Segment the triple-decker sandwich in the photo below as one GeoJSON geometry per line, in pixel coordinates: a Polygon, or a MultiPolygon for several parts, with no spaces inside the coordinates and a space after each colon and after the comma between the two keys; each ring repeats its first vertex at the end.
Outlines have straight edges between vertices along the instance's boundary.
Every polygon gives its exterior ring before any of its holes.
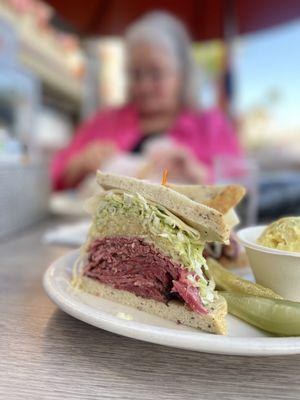
{"type": "MultiPolygon", "coordinates": [[[[104,190],[89,201],[88,207],[92,213],[93,218],[87,241],[83,247],[80,258],[79,271],[75,272],[74,283],[82,290],[185,325],[213,333],[226,334],[225,316],[227,312],[226,300],[215,291],[215,284],[209,272],[203,253],[204,246],[208,242],[228,243],[230,228],[226,222],[232,225],[237,221],[230,213],[224,214],[216,209],[199,202],[202,196],[203,202],[213,201],[220,190],[216,188],[195,186],[194,188],[174,185],[168,186],[165,181],[160,185],[127,177],[97,172],[97,182],[104,190]]],[[[240,199],[231,201],[232,207],[240,199]]]]}

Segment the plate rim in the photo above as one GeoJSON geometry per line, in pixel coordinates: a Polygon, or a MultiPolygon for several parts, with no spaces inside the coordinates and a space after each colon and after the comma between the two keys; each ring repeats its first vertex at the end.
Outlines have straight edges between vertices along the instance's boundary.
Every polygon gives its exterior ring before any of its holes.
{"type": "Polygon", "coordinates": [[[253,356],[268,356],[300,354],[300,337],[256,337],[253,341],[251,336],[245,337],[235,337],[216,335],[203,332],[199,332],[180,331],[180,343],[178,343],[178,330],[172,328],[160,327],[142,322],[133,321],[123,320],[116,316],[101,310],[95,312],[93,308],[68,293],[60,291],[55,283],[57,269],[65,271],[69,268],[67,263],[79,253],[79,249],[67,253],[52,262],[45,272],[43,278],[43,286],[45,291],[51,300],[63,311],[77,319],[94,326],[119,335],[147,342],[178,348],[200,352],[228,355],[253,356]],[[149,326],[151,326],[151,333],[149,333],[149,326]]]}

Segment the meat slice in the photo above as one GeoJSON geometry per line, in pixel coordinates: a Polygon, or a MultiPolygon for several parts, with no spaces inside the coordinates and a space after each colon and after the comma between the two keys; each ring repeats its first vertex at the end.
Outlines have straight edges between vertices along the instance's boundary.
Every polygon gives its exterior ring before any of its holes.
{"type": "Polygon", "coordinates": [[[206,309],[199,300],[199,292],[198,288],[190,285],[186,285],[182,282],[178,281],[174,281],[174,285],[172,290],[180,295],[182,299],[184,299],[185,303],[189,305],[192,310],[201,314],[207,314],[208,312],[206,309]]]}
{"type": "Polygon", "coordinates": [[[126,290],[139,296],[167,303],[174,291],[180,300],[188,305],[196,312],[205,313],[206,309],[203,306],[199,295],[199,291],[196,287],[192,287],[190,282],[186,279],[183,279],[183,270],[186,277],[187,270],[179,263],[174,261],[156,249],[153,245],[146,242],[141,238],[137,237],[104,237],[106,238],[96,239],[91,245],[88,254],[88,258],[83,271],[84,275],[110,285],[117,289],[126,290]]]}

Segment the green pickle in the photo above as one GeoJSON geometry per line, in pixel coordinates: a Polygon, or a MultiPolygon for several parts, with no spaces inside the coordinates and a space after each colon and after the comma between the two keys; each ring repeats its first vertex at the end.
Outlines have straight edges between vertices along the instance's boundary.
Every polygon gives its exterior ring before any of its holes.
{"type": "Polygon", "coordinates": [[[207,262],[209,269],[209,273],[213,278],[220,293],[227,301],[229,313],[234,315],[250,324],[270,333],[280,336],[300,336],[300,303],[284,300],[277,294],[270,289],[241,278],[227,270],[214,259],[209,258],[207,262]]]}
{"type": "Polygon", "coordinates": [[[228,305],[228,309],[230,313],[247,322],[261,329],[279,336],[300,336],[300,303],[284,300],[274,299],[238,293],[222,292],[221,294],[226,300],[228,305]]]}
{"type": "Polygon", "coordinates": [[[212,258],[208,258],[207,262],[209,269],[209,273],[213,278],[216,284],[217,290],[224,291],[233,292],[250,295],[269,298],[274,299],[282,299],[282,297],[271,290],[260,285],[241,278],[225,269],[222,265],[212,258]]]}

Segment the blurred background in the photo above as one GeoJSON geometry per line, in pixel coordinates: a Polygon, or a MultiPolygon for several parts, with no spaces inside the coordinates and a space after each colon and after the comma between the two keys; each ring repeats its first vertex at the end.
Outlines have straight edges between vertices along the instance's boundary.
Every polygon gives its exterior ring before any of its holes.
{"type": "Polygon", "coordinates": [[[248,188],[248,194],[240,210],[244,225],[267,221],[286,215],[300,213],[300,113],[299,109],[300,75],[300,2],[296,0],[274,1],[202,0],[170,1],[106,0],[76,1],[0,0],[0,240],[51,214],[62,216],[68,214],[77,215],[82,213],[82,201],[96,190],[93,173],[96,168],[159,181],[163,168],[168,168],[170,180],[192,183],[242,183],[248,188]],[[193,104],[180,102],[190,76],[183,78],[183,59],[188,60],[187,50],[191,55],[196,78],[193,82],[193,104]],[[164,67],[160,61],[169,50],[174,59],[174,78],[171,84],[172,69],[167,60],[164,67]],[[176,86],[178,93],[178,102],[171,102],[171,88],[176,86]],[[177,21],[182,22],[190,35],[191,44],[177,21]],[[156,43],[166,50],[154,55],[156,43]],[[142,41],[144,56],[138,55],[142,41]]]}

